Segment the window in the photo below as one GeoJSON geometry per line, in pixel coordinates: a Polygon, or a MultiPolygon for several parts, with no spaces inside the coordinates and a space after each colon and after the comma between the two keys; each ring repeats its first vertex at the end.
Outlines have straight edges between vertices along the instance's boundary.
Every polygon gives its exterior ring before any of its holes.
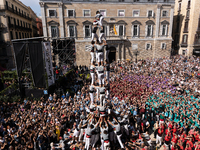
{"type": "Polygon", "coordinates": [[[161,43],[161,49],[166,49],[166,43],[161,43]]]}
{"type": "Polygon", "coordinates": [[[124,2],[124,0],[119,0],[119,2],[124,2]]]}
{"type": "Polygon", "coordinates": [[[178,11],[181,11],[181,3],[179,3],[178,11]]]}
{"type": "Polygon", "coordinates": [[[19,23],[19,19],[17,19],[17,23],[18,27],[20,24],[19,23]]]}
{"type": "Polygon", "coordinates": [[[186,19],[189,19],[190,11],[191,10],[187,10],[186,17],[186,19]]]}
{"type": "Polygon", "coordinates": [[[148,10],[148,12],[147,16],[149,17],[153,17],[153,10],[148,10]]]}
{"type": "Polygon", "coordinates": [[[90,11],[91,10],[84,10],[83,14],[84,12],[84,17],[90,17],[91,16],[90,11]]]}
{"type": "Polygon", "coordinates": [[[14,10],[14,5],[12,3],[12,10],[14,10]]]}
{"type": "Polygon", "coordinates": [[[24,38],[24,33],[22,33],[22,38],[24,38]]]}
{"type": "Polygon", "coordinates": [[[133,25],[133,37],[135,37],[139,36],[139,25],[133,25]]]}
{"type": "Polygon", "coordinates": [[[16,36],[16,39],[18,39],[18,34],[19,33],[15,32],[16,36]]]}
{"type": "Polygon", "coordinates": [[[151,43],[147,43],[146,46],[146,50],[152,49],[151,48],[151,43]]]}
{"type": "Polygon", "coordinates": [[[146,35],[147,37],[151,37],[153,33],[153,25],[147,25],[146,28],[146,35]]]}
{"type": "Polygon", "coordinates": [[[49,10],[49,16],[52,17],[56,17],[56,10],[49,10]]]}
{"type": "Polygon", "coordinates": [[[26,16],[26,12],[24,12],[25,17],[26,16]]]}
{"type": "Polygon", "coordinates": [[[91,30],[90,25],[85,25],[85,38],[87,38],[91,37],[91,30]]]}
{"type": "Polygon", "coordinates": [[[58,30],[57,26],[51,26],[51,37],[58,37],[58,30]]]}
{"type": "Polygon", "coordinates": [[[74,17],[75,15],[75,14],[74,10],[68,10],[68,17],[74,17]]]}
{"type": "Polygon", "coordinates": [[[163,12],[162,10],[162,17],[167,17],[168,15],[168,11],[164,10],[163,12]]]}
{"type": "Polygon", "coordinates": [[[119,25],[119,36],[123,36],[124,34],[124,26],[123,25],[119,25]]]}
{"type": "Polygon", "coordinates": [[[187,44],[188,35],[183,35],[182,45],[183,44],[187,44]]]}
{"type": "Polygon", "coordinates": [[[153,0],[148,0],[148,2],[153,2],[153,0]]]}
{"type": "Polygon", "coordinates": [[[22,21],[20,21],[20,25],[22,28],[22,21]]]}
{"type": "Polygon", "coordinates": [[[134,0],[134,2],[139,2],[139,0],[134,0]]]}
{"type": "Polygon", "coordinates": [[[69,27],[69,37],[75,37],[75,26],[71,25],[69,27]]]}
{"type": "Polygon", "coordinates": [[[162,26],[162,31],[161,35],[164,36],[168,35],[167,34],[167,25],[162,25],[161,28],[162,26]]]}
{"type": "Polygon", "coordinates": [[[139,17],[140,10],[133,10],[133,17],[139,17]]]}
{"type": "Polygon", "coordinates": [[[6,0],[6,8],[8,8],[8,2],[6,0]]]}
{"type": "Polygon", "coordinates": [[[189,0],[188,1],[187,9],[191,9],[190,8],[191,1],[189,0]]]}
{"type": "Polygon", "coordinates": [[[125,10],[118,10],[118,16],[120,17],[124,17],[125,15],[125,10]]]}
{"type": "Polygon", "coordinates": [[[15,5],[15,9],[17,13],[17,7],[15,5]]]}
{"type": "Polygon", "coordinates": [[[21,32],[19,32],[19,39],[21,39],[21,32]]]}
{"type": "Polygon", "coordinates": [[[11,20],[9,16],[8,17],[8,24],[11,24],[11,20]]]}
{"type": "Polygon", "coordinates": [[[14,25],[16,25],[16,19],[14,17],[14,25]]]}
{"type": "Polygon", "coordinates": [[[11,41],[13,38],[13,33],[14,32],[10,31],[10,35],[11,41]]]}
{"type": "Polygon", "coordinates": [[[19,14],[21,12],[19,8],[19,14]]]}
{"type": "Polygon", "coordinates": [[[106,10],[99,10],[101,14],[105,17],[106,15],[106,10]]]}
{"type": "Polygon", "coordinates": [[[184,32],[188,32],[188,21],[186,21],[185,24],[184,28],[184,32]]]}

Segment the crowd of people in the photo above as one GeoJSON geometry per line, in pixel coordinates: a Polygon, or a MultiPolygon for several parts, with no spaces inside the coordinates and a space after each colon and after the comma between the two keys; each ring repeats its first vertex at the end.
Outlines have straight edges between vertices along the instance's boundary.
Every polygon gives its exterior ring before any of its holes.
{"type": "MultiPolygon", "coordinates": [[[[108,59],[109,47],[105,40],[96,38],[96,42],[92,41],[90,74],[91,78],[91,82],[83,82],[82,86],[76,82],[76,76],[71,77],[74,85],[73,87],[75,94],[63,92],[63,95],[59,96],[54,93],[49,95],[47,100],[43,98],[39,101],[30,101],[26,99],[22,102],[16,102],[10,103],[0,102],[0,149],[5,150],[45,150],[49,149],[53,150],[58,149],[63,150],[67,149],[78,150],[95,150],[99,149],[104,150],[134,149],[141,150],[149,150],[162,147],[173,150],[200,150],[200,84],[199,86],[200,78],[200,62],[199,58],[180,56],[169,57],[141,60],[137,62],[128,61],[114,62],[110,63],[108,59]],[[104,47],[105,47],[106,58],[104,60],[104,47]],[[96,61],[94,52],[96,48],[96,61]],[[114,72],[109,72],[112,67],[114,72]],[[154,142],[152,134],[156,140],[154,142]]],[[[96,28],[94,28],[93,36],[96,37],[96,28]]],[[[97,11],[97,17],[101,18],[100,25],[102,18],[97,11]]]]}

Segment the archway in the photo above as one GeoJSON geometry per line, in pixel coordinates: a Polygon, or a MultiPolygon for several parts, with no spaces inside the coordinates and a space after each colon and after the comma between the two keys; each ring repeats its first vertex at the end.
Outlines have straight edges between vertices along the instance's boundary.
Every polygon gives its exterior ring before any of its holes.
{"type": "Polygon", "coordinates": [[[109,60],[109,62],[112,63],[114,61],[116,61],[116,48],[113,46],[112,46],[108,49],[110,49],[109,56],[108,54],[109,60]]]}

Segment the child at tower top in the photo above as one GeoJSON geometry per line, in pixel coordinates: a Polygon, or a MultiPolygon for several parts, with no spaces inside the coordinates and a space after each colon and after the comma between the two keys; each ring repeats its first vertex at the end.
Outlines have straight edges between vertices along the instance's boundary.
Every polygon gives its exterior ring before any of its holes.
{"type": "Polygon", "coordinates": [[[95,19],[96,19],[98,23],[101,28],[101,30],[103,30],[102,23],[104,18],[102,14],[101,15],[100,11],[96,11],[96,14],[95,19]]]}

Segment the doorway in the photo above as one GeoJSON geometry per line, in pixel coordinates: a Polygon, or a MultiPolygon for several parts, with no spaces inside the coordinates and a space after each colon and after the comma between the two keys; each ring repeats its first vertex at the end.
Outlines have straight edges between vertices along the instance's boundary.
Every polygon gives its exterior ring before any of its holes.
{"type": "Polygon", "coordinates": [[[108,54],[109,62],[112,63],[114,61],[116,61],[116,48],[113,46],[112,46],[108,49],[110,49],[109,56],[108,54]]]}

